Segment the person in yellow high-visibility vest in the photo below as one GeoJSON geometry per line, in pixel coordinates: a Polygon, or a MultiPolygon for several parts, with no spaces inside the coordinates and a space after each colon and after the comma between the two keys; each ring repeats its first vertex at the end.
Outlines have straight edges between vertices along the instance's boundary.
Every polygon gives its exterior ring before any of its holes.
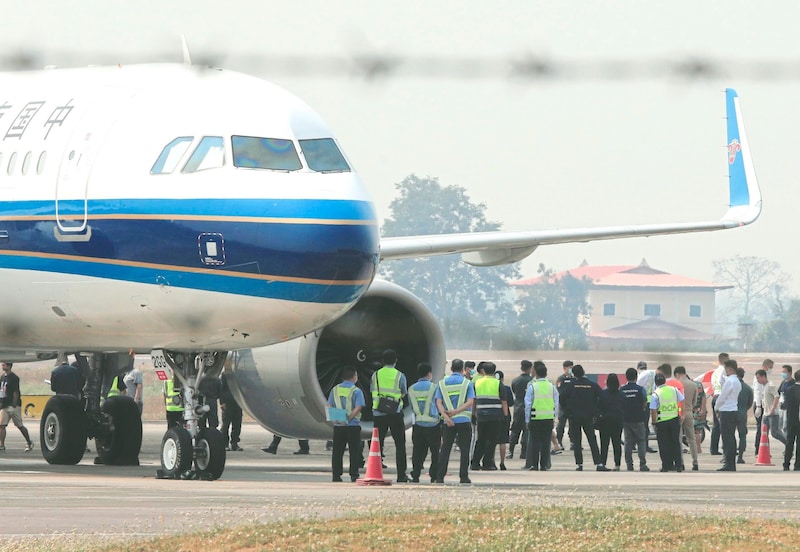
{"type": "Polygon", "coordinates": [[[411,472],[412,482],[418,482],[429,450],[431,453],[431,462],[429,472],[431,481],[436,481],[439,459],[439,450],[441,446],[441,431],[440,420],[434,397],[437,385],[431,381],[432,377],[432,366],[427,363],[420,363],[417,368],[419,380],[408,389],[409,400],[414,416],[414,424],[412,430],[412,468],[411,472]]]}
{"type": "Polygon", "coordinates": [[[506,398],[499,381],[494,376],[497,366],[492,362],[481,362],[484,376],[474,380],[475,396],[475,412],[477,420],[477,430],[478,434],[470,468],[477,470],[498,470],[494,460],[499,434],[505,427],[505,418],[508,414],[508,406],[506,398]]]}
{"type": "Polygon", "coordinates": [[[343,471],[343,458],[345,447],[349,448],[349,473],[352,483],[358,479],[361,462],[361,447],[360,438],[361,428],[360,424],[361,412],[365,404],[363,392],[356,385],[358,379],[356,369],[346,365],[342,370],[343,381],[332,389],[328,398],[328,406],[343,409],[346,413],[346,422],[336,423],[333,428],[332,482],[341,482],[343,471]]]}
{"type": "Polygon", "coordinates": [[[472,382],[463,375],[464,369],[464,361],[460,359],[452,359],[451,364],[452,374],[439,382],[434,397],[439,412],[443,418],[442,435],[442,445],[440,450],[439,461],[435,483],[443,483],[447,470],[452,447],[455,441],[458,445],[460,453],[459,475],[461,484],[470,484],[469,472],[469,446],[472,433],[471,417],[475,394],[472,382]]]}
{"type": "Polygon", "coordinates": [[[183,414],[184,408],[180,389],[176,390],[173,378],[164,382],[164,393],[166,412],[166,420],[168,428],[183,425],[183,414]]]}
{"type": "Polygon", "coordinates": [[[403,406],[403,399],[407,394],[406,376],[396,368],[398,357],[396,352],[390,348],[383,352],[382,358],[383,366],[372,374],[371,385],[372,403],[374,426],[378,428],[382,455],[384,450],[383,446],[387,433],[391,431],[396,451],[397,482],[408,482],[404,417],[402,412],[403,406]],[[396,401],[396,405],[391,412],[383,412],[379,409],[383,398],[396,401]]]}
{"type": "Polygon", "coordinates": [[[655,388],[652,395],[650,405],[651,417],[656,433],[662,465],[660,472],[675,471],[684,471],[680,438],[681,416],[679,412],[679,405],[685,398],[678,388],[666,385],[666,378],[663,373],[657,372],[654,378],[655,388]]]}

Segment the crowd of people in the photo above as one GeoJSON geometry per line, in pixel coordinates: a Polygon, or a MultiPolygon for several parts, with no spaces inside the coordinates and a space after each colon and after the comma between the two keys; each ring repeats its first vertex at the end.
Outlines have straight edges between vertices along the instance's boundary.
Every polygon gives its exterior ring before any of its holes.
{"type": "MultiPolygon", "coordinates": [[[[561,375],[552,383],[545,362],[522,360],[519,373],[508,386],[493,362],[450,361],[450,373],[439,382],[433,382],[431,365],[422,362],[418,367],[417,382],[409,386],[403,373],[396,369],[397,353],[386,350],[382,367],[374,372],[370,385],[375,423],[379,433],[381,452],[388,432],[394,438],[398,482],[420,482],[428,455],[431,459],[427,473],[432,483],[443,483],[454,446],[459,454],[459,482],[471,483],[469,472],[503,470],[518,450],[525,470],[544,471],[551,469],[551,457],[566,451],[563,439],[566,434],[577,472],[582,471],[590,458],[584,458],[583,440],[588,444],[592,467],[597,471],[649,471],[648,454],[658,453],[660,472],[699,471],[699,458],[708,425],[708,411],[712,414],[709,455],[722,457],[716,471],[736,471],[736,465],[746,463],[748,416],[752,410],[756,423],[755,451],[758,455],[762,425],[785,446],[783,468],[788,471],[794,456],[794,469],[800,472],[800,385],[800,370],[794,373],[791,366],[784,364],[780,388],[768,380],[774,363],[767,358],[755,373],[752,386],[744,382],[745,372],[728,354],[722,352],[706,386],[700,377],[691,380],[684,366],[661,365],[650,370],[645,360],[626,370],[623,383],[615,373],[606,375],[603,388],[580,364],[564,361],[561,375]],[[411,467],[409,480],[402,406],[406,396],[413,412],[411,467]],[[649,445],[654,431],[658,450],[649,445]]],[[[362,411],[366,404],[354,370],[346,369],[344,382],[331,391],[327,404],[346,412],[346,419],[333,426],[333,481],[341,481],[344,451],[350,447],[350,480],[355,481],[362,465],[363,444],[357,439],[362,411]]]]}

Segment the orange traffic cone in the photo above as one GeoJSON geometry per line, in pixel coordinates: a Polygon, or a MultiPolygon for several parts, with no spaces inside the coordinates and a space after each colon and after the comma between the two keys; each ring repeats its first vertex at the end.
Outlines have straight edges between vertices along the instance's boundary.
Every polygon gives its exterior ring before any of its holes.
{"type": "Polygon", "coordinates": [[[383,478],[380,443],[379,440],[378,428],[374,428],[372,436],[368,460],[366,466],[366,474],[364,478],[360,478],[356,481],[357,485],[391,485],[391,481],[383,478]]]}
{"type": "Polygon", "coordinates": [[[775,466],[771,461],[770,449],[768,435],[768,429],[766,423],[762,423],[761,434],[759,445],[759,450],[757,460],[754,465],[759,466],[775,466]]]}

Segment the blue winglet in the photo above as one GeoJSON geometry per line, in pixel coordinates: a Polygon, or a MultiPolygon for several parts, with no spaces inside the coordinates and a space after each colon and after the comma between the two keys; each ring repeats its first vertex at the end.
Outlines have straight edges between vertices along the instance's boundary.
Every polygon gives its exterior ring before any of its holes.
{"type": "Polygon", "coordinates": [[[727,136],[727,155],[729,167],[730,207],[749,205],[750,199],[743,155],[743,148],[747,146],[740,120],[740,109],[738,96],[735,90],[728,88],[726,92],[727,136]]]}

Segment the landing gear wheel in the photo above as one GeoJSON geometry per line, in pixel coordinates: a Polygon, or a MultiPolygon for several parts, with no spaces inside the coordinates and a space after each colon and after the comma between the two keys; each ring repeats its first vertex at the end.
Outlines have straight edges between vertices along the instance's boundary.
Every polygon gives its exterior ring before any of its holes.
{"type": "Polygon", "coordinates": [[[82,402],[77,398],[71,395],[56,395],[49,399],[44,409],[40,426],[40,444],[43,456],[48,463],[62,465],[73,465],[79,463],[83,456],[86,448],[88,425],[82,402]]]}
{"type": "Polygon", "coordinates": [[[197,442],[197,446],[200,450],[196,459],[195,463],[200,479],[215,480],[219,478],[223,473],[226,461],[226,453],[225,449],[226,441],[224,437],[220,431],[214,428],[210,428],[202,431],[198,437],[197,442]]]}
{"type": "Polygon", "coordinates": [[[97,458],[95,463],[114,465],[138,465],[138,455],[140,451],[142,439],[142,429],[141,418],[136,403],[129,397],[120,395],[107,398],[102,405],[100,410],[108,416],[109,434],[104,437],[96,437],[97,458]]]}
{"type": "Polygon", "coordinates": [[[193,458],[193,449],[191,436],[185,428],[181,427],[173,427],[166,432],[162,440],[161,449],[161,465],[164,476],[168,478],[178,478],[191,467],[193,458]]]}

